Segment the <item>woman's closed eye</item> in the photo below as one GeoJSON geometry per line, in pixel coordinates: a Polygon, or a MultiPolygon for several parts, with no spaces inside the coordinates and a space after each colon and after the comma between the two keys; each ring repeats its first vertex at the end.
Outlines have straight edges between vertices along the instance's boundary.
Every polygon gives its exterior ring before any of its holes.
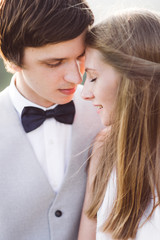
{"type": "Polygon", "coordinates": [[[89,81],[92,82],[93,82],[97,80],[97,78],[94,78],[89,81]]]}

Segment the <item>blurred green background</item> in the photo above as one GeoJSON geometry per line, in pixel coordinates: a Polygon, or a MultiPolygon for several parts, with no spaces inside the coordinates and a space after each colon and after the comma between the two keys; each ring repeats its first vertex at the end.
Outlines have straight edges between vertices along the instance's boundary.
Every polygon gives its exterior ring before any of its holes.
{"type": "Polygon", "coordinates": [[[12,77],[12,74],[11,74],[7,72],[6,72],[3,62],[3,61],[0,57],[0,91],[4,89],[5,87],[9,85],[11,77],[12,77]]]}

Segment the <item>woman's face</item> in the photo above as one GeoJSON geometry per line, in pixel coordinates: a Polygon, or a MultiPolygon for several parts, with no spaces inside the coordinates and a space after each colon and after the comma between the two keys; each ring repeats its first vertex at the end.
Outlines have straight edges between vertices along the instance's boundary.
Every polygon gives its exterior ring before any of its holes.
{"type": "Polygon", "coordinates": [[[103,124],[107,126],[111,125],[112,123],[112,114],[114,110],[115,103],[118,91],[118,87],[122,76],[121,75],[118,71],[110,65],[106,63],[102,60],[102,55],[98,50],[91,48],[88,47],[86,50],[86,57],[85,68],[87,76],[86,75],[86,80],[84,84],[84,88],[82,92],[82,97],[87,100],[92,100],[94,106],[97,107],[97,110],[100,115],[103,124]]]}

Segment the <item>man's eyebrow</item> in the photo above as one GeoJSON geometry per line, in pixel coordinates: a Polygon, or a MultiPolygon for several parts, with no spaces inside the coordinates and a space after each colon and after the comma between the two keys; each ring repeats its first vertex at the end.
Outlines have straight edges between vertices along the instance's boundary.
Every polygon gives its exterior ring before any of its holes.
{"type": "Polygon", "coordinates": [[[78,58],[83,57],[85,54],[85,49],[82,54],[78,56],[78,58]]]}
{"type": "MultiPolygon", "coordinates": [[[[47,58],[39,60],[40,63],[49,62],[59,61],[63,61],[67,59],[68,58],[47,58]]],[[[83,57],[85,54],[85,49],[82,54],[77,57],[78,58],[83,57]]]]}
{"type": "Polygon", "coordinates": [[[61,61],[65,60],[67,58],[47,58],[39,60],[40,63],[47,62],[61,61]]]}

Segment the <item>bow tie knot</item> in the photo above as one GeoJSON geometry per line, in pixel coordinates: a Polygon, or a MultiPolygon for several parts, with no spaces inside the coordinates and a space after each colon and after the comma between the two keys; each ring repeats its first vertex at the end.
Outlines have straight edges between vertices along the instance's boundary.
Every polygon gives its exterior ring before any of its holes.
{"type": "Polygon", "coordinates": [[[47,118],[51,118],[56,114],[53,108],[52,110],[48,110],[44,111],[45,117],[47,118]]]}
{"type": "Polygon", "coordinates": [[[72,124],[74,119],[75,111],[75,107],[73,101],[70,102],[66,104],[56,106],[54,109],[48,110],[45,111],[39,108],[35,107],[24,107],[21,117],[22,124],[24,128],[24,129],[27,133],[37,128],[48,118],[54,118],[58,121],[65,124],[72,124]]]}

